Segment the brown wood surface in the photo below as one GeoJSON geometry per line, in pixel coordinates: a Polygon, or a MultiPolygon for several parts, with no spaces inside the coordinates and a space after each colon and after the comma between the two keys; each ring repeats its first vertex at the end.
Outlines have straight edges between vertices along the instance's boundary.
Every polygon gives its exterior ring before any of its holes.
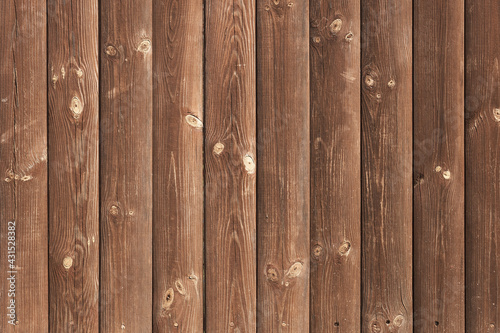
{"type": "Polygon", "coordinates": [[[412,1],[376,0],[365,0],[362,7],[362,173],[362,224],[363,236],[362,273],[362,332],[412,332],[412,115],[412,1]]]}
{"type": "Polygon", "coordinates": [[[500,277],[499,273],[500,261],[499,253],[500,221],[500,91],[500,73],[498,55],[500,51],[500,41],[496,37],[500,32],[500,3],[494,0],[476,1],[467,0],[465,8],[466,16],[466,58],[465,121],[466,209],[466,332],[498,332],[500,325],[500,277]]]}
{"type": "Polygon", "coordinates": [[[413,124],[414,132],[414,173],[413,177],[414,195],[414,251],[413,255],[414,269],[414,332],[464,332],[465,327],[464,306],[464,126],[463,122],[464,98],[464,2],[459,0],[454,2],[427,0],[414,0],[414,7],[414,120],[413,124]]]}
{"type": "Polygon", "coordinates": [[[45,0],[7,0],[0,3],[0,131],[0,215],[0,332],[48,332],[48,255],[47,176],[47,122],[46,19],[45,0]],[[11,319],[9,306],[11,300],[15,300],[15,315],[11,319]],[[10,257],[14,246],[11,242],[15,242],[15,258],[10,257]],[[15,223],[15,231],[8,228],[15,223]],[[12,276],[16,276],[12,281],[6,280],[12,276]],[[10,281],[16,284],[12,289],[10,281]],[[11,294],[15,288],[15,297],[11,294]]]}
{"type": "Polygon", "coordinates": [[[98,332],[99,268],[99,203],[98,144],[99,140],[98,125],[98,105],[99,101],[98,80],[98,4],[96,0],[80,1],[50,0],[47,7],[48,13],[48,54],[49,150],[48,155],[49,167],[49,232],[50,332],[98,332]]]}
{"type": "Polygon", "coordinates": [[[100,1],[100,58],[100,196],[101,239],[100,282],[100,330],[106,332],[152,332],[152,117],[152,0],[130,0],[125,2],[109,1],[100,1]]]}
{"type": "Polygon", "coordinates": [[[361,219],[360,138],[361,121],[360,102],[360,1],[341,1],[311,0],[310,11],[311,133],[311,305],[311,332],[360,332],[360,303],[361,232],[360,223],[361,219]]]}
{"type": "Polygon", "coordinates": [[[153,80],[154,84],[153,97],[153,133],[154,137],[153,150],[153,287],[153,332],[203,332],[203,326],[203,189],[203,129],[192,125],[191,119],[203,120],[203,2],[199,0],[180,1],[174,0],[162,0],[153,2],[153,24],[154,28],[153,41],[153,80]]]}
{"type": "Polygon", "coordinates": [[[258,165],[257,169],[258,209],[258,266],[257,270],[258,292],[258,330],[262,332],[307,332],[309,328],[310,220],[309,203],[310,191],[310,154],[309,55],[309,0],[287,1],[258,0],[257,5],[257,139],[258,165]]]}
{"type": "Polygon", "coordinates": [[[206,260],[206,332],[255,332],[256,326],[256,100],[255,17],[255,0],[212,0],[206,2],[206,20],[205,87],[206,91],[205,136],[206,181],[205,194],[206,234],[205,238],[206,260]]]}

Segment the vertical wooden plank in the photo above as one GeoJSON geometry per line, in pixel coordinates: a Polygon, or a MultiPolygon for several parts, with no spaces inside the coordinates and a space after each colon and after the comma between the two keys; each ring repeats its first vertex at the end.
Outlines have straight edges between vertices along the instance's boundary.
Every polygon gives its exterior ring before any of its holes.
{"type": "Polygon", "coordinates": [[[96,0],[83,1],[48,0],[48,13],[49,137],[49,230],[50,318],[50,330],[56,332],[82,331],[93,332],[98,331],[99,256],[99,215],[98,158],[98,103],[99,99],[98,84],[98,4],[96,0]]]}
{"type": "Polygon", "coordinates": [[[360,1],[339,1],[311,0],[310,8],[311,116],[311,148],[312,152],[311,173],[311,330],[315,332],[359,332],[361,301],[360,295],[361,239],[361,225],[360,132],[361,128],[360,93],[360,1]]]}
{"type": "Polygon", "coordinates": [[[174,0],[160,0],[153,3],[153,45],[153,62],[154,84],[153,105],[154,109],[153,120],[154,139],[153,144],[153,222],[153,278],[154,284],[153,304],[154,332],[169,332],[176,329],[182,332],[203,332],[203,208],[203,128],[191,125],[203,120],[203,2],[199,0],[178,1],[174,0]]]}
{"type": "MultiPolygon", "coordinates": [[[[205,191],[206,211],[206,332],[254,332],[256,328],[256,126],[255,15],[255,0],[215,0],[206,2],[206,68],[205,85],[206,96],[205,131],[206,187],[205,191]]],[[[196,128],[197,120],[187,120],[196,128]]]]}
{"type": "Polygon", "coordinates": [[[414,250],[414,329],[418,332],[465,332],[464,296],[464,125],[463,120],[464,94],[464,1],[456,1],[414,0],[414,119],[414,250]]]}
{"type": "Polygon", "coordinates": [[[152,0],[130,0],[125,2],[109,1],[100,2],[101,33],[100,104],[100,130],[101,134],[100,149],[101,239],[101,280],[100,329],[105,332],[152,332],[152,58],[152,0]]]}
{"type": "Polygon", "coordinates": [[[0,170],[2,174],[0,184],[0,332],[48,332],[48,253],[47,232],[48,228],[47,205],[47,123],[46,20],[46,2],[42,0],[8,0],[0,2],[0,64],[0,170]]]}
{"type": "Polygon", "coordinates": [[[498,271],[500,266],[499,248],[498,244],[500,235],[500,185],[500,73],[498,55],[500,51],[500,41],[496,37],[500,32],[500,3],[494,0],[476,1],[466,0],[466,80],[465,99],[466,167],[466,266],[466,332],[497,332],[500,326],[500,276],[498,271]]]}
{"type": "Polygon", "coordinates": [[[285,1],[258,0],[257,5],[257,91],[258,157],[259,165],[257,169],[258,211],[258,329],[263,332],[280,332],[284,331],[305,332],[309,331],[310,215],[310,184],[309,75],[309,0],[285,1]]]}
{"type": "Polygon", "coordinates": [[[362,332],[412,332],[412,144],[412,0],[365,0],[362,4],[362,224],[363,235],[362,274],[362,332]]]}

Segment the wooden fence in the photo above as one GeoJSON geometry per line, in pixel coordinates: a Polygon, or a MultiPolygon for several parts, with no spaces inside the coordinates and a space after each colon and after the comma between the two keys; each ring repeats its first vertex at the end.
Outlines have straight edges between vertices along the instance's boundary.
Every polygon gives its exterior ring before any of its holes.
{"type": "Polygon", "coordinates": [[[0,332],[371,332],[500,332],[500,147],[500,2],[493,0],[1,0],[0,11],[0,332]]]}

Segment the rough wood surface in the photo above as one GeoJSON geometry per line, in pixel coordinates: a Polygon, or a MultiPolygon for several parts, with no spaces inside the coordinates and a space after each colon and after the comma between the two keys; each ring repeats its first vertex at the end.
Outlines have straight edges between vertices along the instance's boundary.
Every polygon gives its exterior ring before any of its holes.
{"type": "Polygon", "coordinates": [[[48,0],[48,29],[49,125],[49,222],[50,330],[54,332],[98,332],[99,268],[99,215],[98,158],[98,105],[99,101],[98,80],[98,5],[96,0],[82,1],[48,0]]]}
{"type": "Polygon", "coordinates": [[[414,331],[419,332],[464,332],[465,327],[464,298],[464,126],[463,122],[464,96],[464,2],[459,0],[454,2],[427,0],[414,0],[414,7],[414,142],[414,173],[413,177],[414,195],[414,253],[414,331]]]}
{"type": "Polygon", "coordinates": [[[45,0],[7,0],[0,3],[0,100],[0,182],[0,332],[48,332],[48,250],[47,233],[48,227],[47,204],[47,122],[46,21],[45,0]],[[15,300],[15,314],[11,316],[10,301],[15,300]]]}
{"type": "Polygon", "coordinates": [[[154,332],[203,332],[203,326],[203,189],[203,129],[192,125],[203,120],[203,2],[199,0],[180,1],[176,0],[160,0],[153,3],[153,24],[154,28],[153,41],[153,77],[154,83],[153,104],[154,108],[153,123],[154,140],[153,147],[153,275],[153,302],[154,332]]]}
{"type": "Polygon", "coordinates": [[[492,0],[478,1],[466,0],[466,66],[465,113],[466,155],[465,159],[466,169],[466,296],[466,332],[497,332],[500,326],[500,277],[499,273],[500,261],[499,252],[500,214],[500,73],[498,55],[500,51],[500,41],[496,37],[500,32],[500,2],[492,0]]]}
{"type": "Polygon", "coordinates": [[[362,7],[362,170],[362,224],[363,236],[362,273],[362,332],[412,332],[412,0],[366,0],[362,7]]]}
{"type": "Polygon", "coordinates": [[[309,0],[286,1],[257,0],[257,113],[258,133],[257,137],[258,157],[257,177],[258,201],[258,266],[257,270],[258,292],[258,329],[263,332],[307,332],[309,328],[310,218],[309,205],[310,180],[309,81],[309,0]]]}
{"type": "Polygon", "coordinates": [[[214,0],[206,2],[206,73],[205,77],[206,99],[205,130],[206,186],[205,190],[206,204],[206,332],[255,332],[256,326],[256,96],[255,85],[256,77],[255,62],[255,0],[214,0]]]}
{"type": "Polygon", "coordinates": [[[311,299],[311,330],[315,332],[360,332],[360,298],[361,234],[360,223],[361,219],[360,140],[361,117],[360,104],[360,1],[341,1],[311,0],[310,13],[311,129],[311,299]]]}
{"type": "Polygon", "coordinates": [[[100,54],[101,58],[100,77],[100,172],[101,216],[100,305],[100,330],[106,332],[152,332],[152,117],[152,0],[130,0],[125,2],[100,1],[100,54]]]}

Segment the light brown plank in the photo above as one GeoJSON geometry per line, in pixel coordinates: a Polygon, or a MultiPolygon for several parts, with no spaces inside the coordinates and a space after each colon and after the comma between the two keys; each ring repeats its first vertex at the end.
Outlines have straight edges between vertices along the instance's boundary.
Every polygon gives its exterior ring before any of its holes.
{"type": "Polygon", "coordinates": [[[47,234],[48,226],[47,203],[47,95],[46,44],[46,2],[42,0],[8,0],[0,2],[0,170],[2,174],[0,181],[0,332],[48,332],[48,251],[47,234]],[[15,301],[15,309],[8,309],[12,301],[15,301]]]}
{"type": "Polygon", "coordinates": [[[258,330],[264,332],[307,332],[309,328],[309,281],[310,229],[309,194],[310,190],[309,103],[309,0],[288,1],[257,0],[257,83],[258,165],[257,169],[258,209],[258,267],[257,271],[258,289],[258,330]]]}
{"type": "Polygon", "coordinates": [[[359,332],[361,301],[360,289],[361,247],[361,188],[360,167],[361,159],[360,132],[361,128],[360,71],[360,1],[339,1],[311,0],[310,15],[311,125],[311,291],[311,332],[359,332]]]}
{"type": "Polygon", "coordinates": [[[255,62],[255,0],[214,0],[206,2],[206,73],[205,78],[206,100],[205,129],[206,187],[205,192],[206,210],[206,332],[254,332],[256,325],[256,95],[255,85],[256,79],[255,62]]]}
{"type": "Polygon", "coordinates": [[[154,109],[153,122],[154,137],[153,148],[153,200],[154,205],[153,218],[153,258],[154,286],[153,304],[154,332],[203,332],[203,243],[204,239],[203,222],[203,190],[203,129],[191,126],[193,119],[203,120],[203,2],[199,0],[180,1],[174,0],[160,0],[153,3],[153,24],[154,28],[153,41],[153,62],[154,82],[153,105],[154,109]]]}

